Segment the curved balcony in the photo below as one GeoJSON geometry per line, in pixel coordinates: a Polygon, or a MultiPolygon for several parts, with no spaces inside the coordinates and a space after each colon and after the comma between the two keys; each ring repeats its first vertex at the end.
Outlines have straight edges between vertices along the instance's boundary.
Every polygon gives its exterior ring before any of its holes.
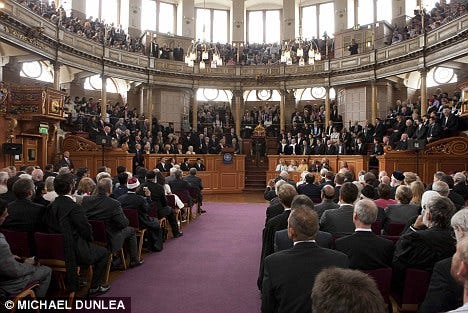
{"type": "Polygon", "coordinates": [[[246,89],[263,88],[288,89],[327,85],[334,86],[379,79],[441,64],[468,54],[466,42],[468,37],[468,15],[461,17],[426,34],[426,41],[423,35],[397,44],[376,49],[367,53],[328,60],[317,61],[314,65],[298,66],[275,65],[271,66],[224,66],[214,69],[208,68],[202,71],[197,67],[188,67],[184,62],[156,59],[138,53],[134,53],[107,47],[59,28],[54,24],[13,1],[6,1],[5,6],[0,12],[0,32],[3,41],[42,56],[50,61],[98,74],[103,74],[133,81],[165,86],[174,86],[192,88],[201,86],[205,87],[229,89],[246,89]]]}

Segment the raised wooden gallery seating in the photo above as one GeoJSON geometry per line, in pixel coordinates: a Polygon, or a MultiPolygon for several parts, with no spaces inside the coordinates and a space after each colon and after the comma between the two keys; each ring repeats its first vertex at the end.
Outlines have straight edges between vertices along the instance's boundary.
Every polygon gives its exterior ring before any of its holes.
{"type": "MultiPolygon", "coordinates": [[[[157,165],[161,158],[175,158],[177,164],[182,163],[187,156],[190,163],[195,163],[198,157],[201,159],[206,168],[206,171],[200,171],[196,174],[203,180],[203,194],[218,193],[236,193],[240,192],[244,189],[245,171],[245,155],[235,155],[231,164],[224,164],[222,155],[186,155],[164,154],[144,154],[145,162],[144,164],[147,169],[153,169],[157,165]]],[[[98,168],[104,164],[114,171],[118,165],[125,166],[130,172],[132,169],[132,161],[134,154],[130,153],[121,149],[116,149],[109,147],[104,147],[104,159],[103,161],[102,147],[89,140],[78,136],[70,135],[63,140],[62,151],[70,150],[71,158],[74,163],[75,168],[83,167],[87,167],[92,175],[96,174],[98,168]]]]}

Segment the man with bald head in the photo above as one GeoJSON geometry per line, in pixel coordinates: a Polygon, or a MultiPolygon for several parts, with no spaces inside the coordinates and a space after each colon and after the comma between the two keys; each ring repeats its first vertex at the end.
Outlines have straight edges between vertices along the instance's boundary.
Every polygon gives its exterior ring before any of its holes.
{"type": "Polygon", "coordinates": [[[321,203],[314,206],[314,210],[318,213],[319,219],[326,210],[335,209],[339,208],[338,204],[334,202],[335,194],[335,189],[333,186],[329,185],[324,185],[321,191],[321,197],[322,201],[321,203]]]}
{"type": "Polygon", "coordinates": [[[364,199],[357,202],[354,207],[353,222],[356,228],[355,233],[349,236],[343,237],[335,241],[336,250],[347,254],[350,260],[350,269],[370,270],[392,266],[392,261],[394,250],[394,246],[393,242],[376,235],[372,232],[371,226],[377,218],[378,212],[378,208],[372,200],[364,199]]]}

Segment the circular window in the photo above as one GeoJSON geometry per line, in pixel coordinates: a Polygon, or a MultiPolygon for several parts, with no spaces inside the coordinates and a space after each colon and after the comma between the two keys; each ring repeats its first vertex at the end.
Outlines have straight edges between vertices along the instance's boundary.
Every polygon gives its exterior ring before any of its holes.
{"type": "Polygon", "coordinates": [[[218,99],[219,91],[217,89],[203,89],[203,94],[205,98],[209,101],[214,101],[217,97],[218,99]]]}
{"type": "Polygon", "coordinates": [[[257,96],[258,100],[262,100],[265,101],[270,99],[272,95],[271,90],[257,90],[257,96]]]}
{"type": "Polygon", "coordinates": [[[23,63],[22,67],[22,71],[26,77],[33,78],[38,78],[41,76],[42,72],[42,67],[40,63],[41,62],[36,61],[34,62],[29,62],[23,63]]]}
{"type": "Polygon", "coordinates": [[[450,68],[442,67],[436,67],[433,74],[434,81],[438,84],[444,84],[449,83],[452,79],[454,75],[454,70],[450,68]]]}
{"type": "Polygon", "coordinates": [[[313,98],[318,99],[323,99],[325,97],[326,93],[326,91],[324,87],[313,87],[311,90],[311,94],[313,98]]]}
{"type": "Polygon", "coordinates": [[[101,90],[102,86],[102,80],[100,76],[98,75],[94,75],[96,76],[89,77],[89,81],[90,85],[92,88],[97,90],[101,90]]]}

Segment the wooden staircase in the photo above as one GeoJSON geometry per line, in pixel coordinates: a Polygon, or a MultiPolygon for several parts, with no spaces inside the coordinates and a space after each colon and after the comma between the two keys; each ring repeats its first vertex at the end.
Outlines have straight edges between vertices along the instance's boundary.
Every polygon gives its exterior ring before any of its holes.
{"type": "Polygon", "coordinates": [[[265,191],[266,181],[266,173],[268,169],[268,161],[266,157],[260,157],[258,161],[254,156],[246,156],[245,161],[245,184],[244,191],[251,192],[265,191]]]}

